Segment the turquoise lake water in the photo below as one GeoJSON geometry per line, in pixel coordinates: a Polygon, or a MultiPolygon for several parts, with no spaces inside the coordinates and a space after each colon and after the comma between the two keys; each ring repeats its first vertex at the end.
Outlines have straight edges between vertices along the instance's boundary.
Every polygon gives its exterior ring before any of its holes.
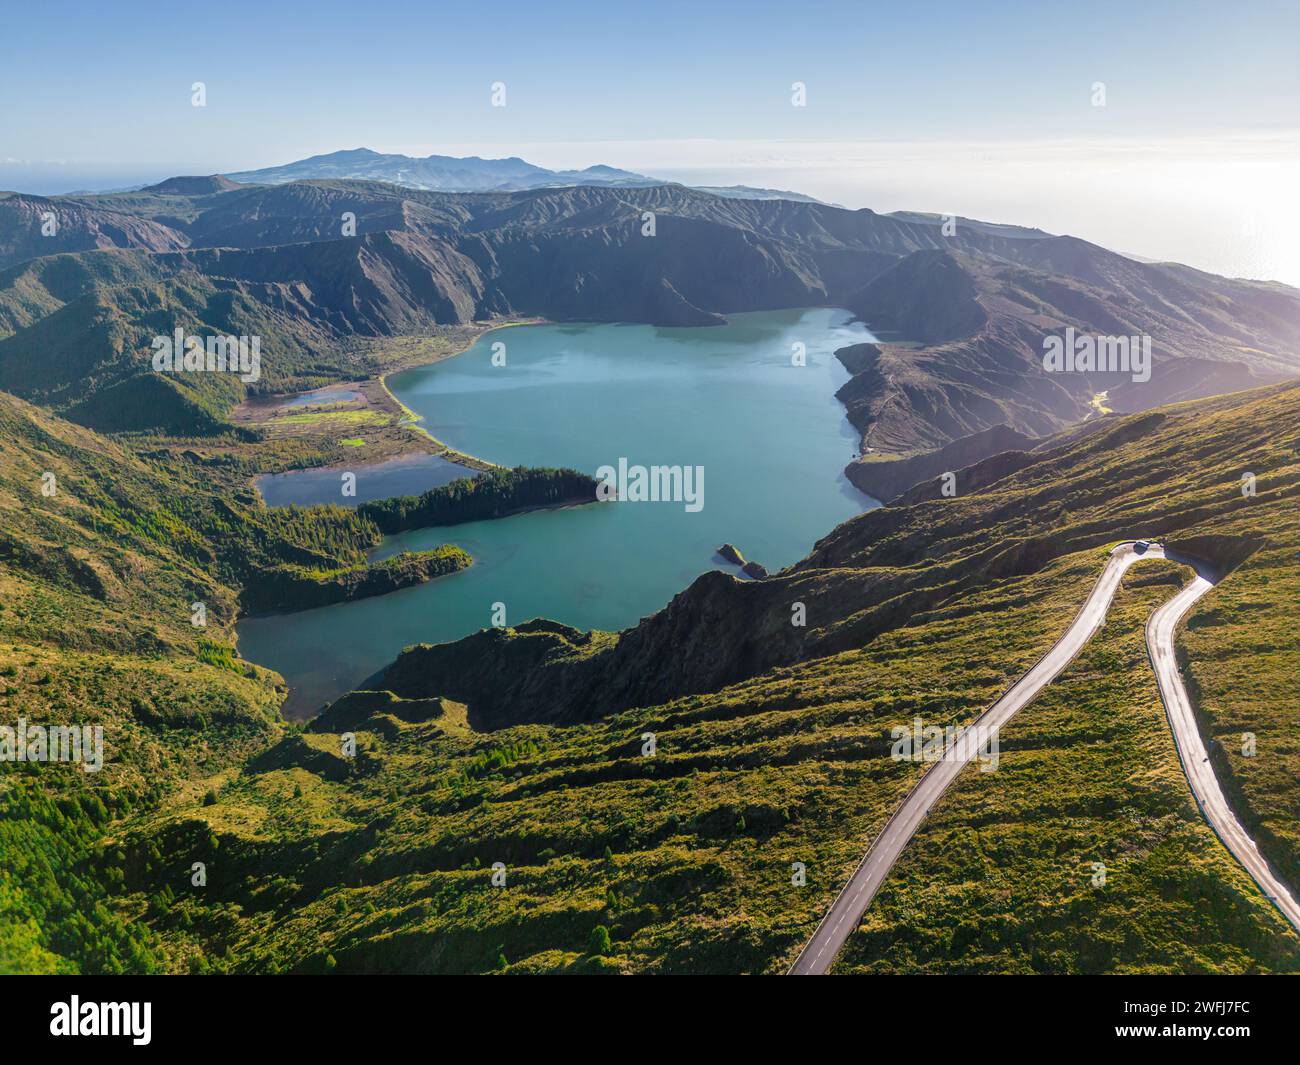
{"type": "MultiPolygon", "coordinates": [[[[493,331],[456,358],[389,377],[388,386],[434,436],[460,450],[503,465],[569,466],[590,473],[626,458],[629,464],[703,466],[703,508],[691,514],[682,502],[612,502],[404,534],[387,539],[375,557],[455,542],[474,555],[475,565],[457,574],[382,597],[297,613],[246,619],[238,625],[239,649],[246,658],[281,672],[292,687],[285,715],[304,718],[380,670],[408,644],[450,641],[491,624],[494,603],[504,603],[507,625],[542,615],[584,629],[621,629],[656,611],[706,569],[737,571],[716,557],[716,547],[729,541],[773,572],[800,559],[832,527],[877,503],[850,486],[841,470],[855,456],[858,439],[834,393],[849,376],[832,353],[842,346],[874,339],[846,310],[816,309],[736,314],[724,327],[676,328],[607,324],[522,327],[493,331]],[[791,365],[792,344],[805,345],[806,366],[791,365]],[[493,365],[493,345],[504,344],[505,366],[493,365]]],[[[337,470],[311,484],[285,491],[297,502],[339,502],[337,470]]],[[[403,472],[401,491],[421,491],[420,472],[403,472]]],[[[447,472],[434,467],[427,488],[447,472]]]]}

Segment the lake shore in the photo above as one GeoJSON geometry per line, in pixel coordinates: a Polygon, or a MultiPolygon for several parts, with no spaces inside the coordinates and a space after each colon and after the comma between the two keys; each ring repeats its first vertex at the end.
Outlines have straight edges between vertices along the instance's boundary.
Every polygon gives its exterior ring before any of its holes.
{"type": "Polygon", "coordinates": [[[301,471],[364,471],[388,462],[433,456],[476,473],[496,469],[495,463],[449,446],[419,424],[424,418],[401,402],[387,384],[393,374],[442,362],[464,353],[490,332],[521,326],[550,324],[541,319],[513,319],[455,328],[446,335],[390,338],[369,343],[362,353],[381,368],[369,376],[334,380],[299,392],[249,398],[230,413],[232,424],[262,433],[276,458],[259,462],[251,486],[265,475],[301,471]]]}
{"type": "Polygon", "coordinates": [[[480,345],[462,361],[439,358],[427,381],[419,375],[387,382],[404,406],[447,421],[458,449],[489,454],[505,465],[531,463],[591,471],[626,454],[647,462],[707,466],[708,506],[693,514],[682,503],[550,506],[450,527],[418,528],[388,536],[369,558],[455,543],[475,557],[474,566],[426,585],[274,618],[243,618],[238,625],[239,654],[281,674],[293,691],[281,710],[288,719],[306,718],[385,667],[408,645],[451,642],[484,628],[542,617],[584,630],[619,631],[660,610],[705,570],[732,570],[714,556],[719,543],[737,541],[773,573],[802,557],[828,529],[874,505],[839,475],[857,440],[834,393],[848,375],[832,351],[871,335],[838,308],[737,314],[725,327],[661,330],[639,325],[562,325],[522,331],[510,341],[510,380],[491,366],[488,345],[480,345]],[[810,357],[804,369],[789,366],[789,347],[796,338],[807,344],[810,357]],[[755,469],[763,470],[764,491],[749,490],[755,469]]]}

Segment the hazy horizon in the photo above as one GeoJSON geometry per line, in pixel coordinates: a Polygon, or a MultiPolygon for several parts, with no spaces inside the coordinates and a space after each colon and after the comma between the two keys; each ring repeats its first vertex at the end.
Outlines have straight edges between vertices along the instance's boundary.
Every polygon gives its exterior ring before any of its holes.
{"type": "Polygon", "coordinates": [[[1082,138],[1045,141],[776,142],[708,140],[423,144],[345,144],[288,157],[262,157],[194,169],[175,164],[0,163],[0,189],[41,195],[110,190],[152,183],[181,173],[235,173],[359,146],[387,153],[521,158],[552,169],[580,169],[600,163],[690,185],[748,185],[802,193],[852,209],[867,208],[883,213],[904,210],[944,213],[1071,234],[1134,257],[1179,263],[1226,276],[1270,280],[1300,287],[1300,224],[1290,207],[1291,190],[1300,186],[1300,131],[1277,134],[1228,134],[1163,140],[1082,138]]]}

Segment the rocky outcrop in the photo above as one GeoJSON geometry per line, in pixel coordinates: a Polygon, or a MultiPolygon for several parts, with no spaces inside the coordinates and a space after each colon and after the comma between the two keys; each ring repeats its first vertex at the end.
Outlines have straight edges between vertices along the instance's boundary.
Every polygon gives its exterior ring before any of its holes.
{"type": "Polygon", "coordinates": [[[838,349],[834,353],[836,357],[852,375],[859,375],[867,372],[875,368],[881,354],[881,349],[879,345],[874,343],[861,343],[838,349]]]}
{"type": "Polygon", "coordinates": [[[742,553],[733,545],[729,543],[725,543],[716,551],[717,555],[730,564],[743,567],[747,561],[742,553]]]}
{"type": "Polygon", "coordinates": [[[725,543],[717,550],[716,554],[729,564],[739,567],[743,575],[754,580],[762,579],[768,577],[768,570],[761,564],[752,560],[747,560],[741,551],[730,543],[725,543]]]}

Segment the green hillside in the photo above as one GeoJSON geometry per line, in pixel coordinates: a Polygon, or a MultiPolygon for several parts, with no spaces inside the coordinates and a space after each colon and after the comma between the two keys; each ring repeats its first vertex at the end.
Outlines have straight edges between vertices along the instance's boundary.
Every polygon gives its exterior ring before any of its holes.
{"type": "MultiPolygon", "coordinates": [[[[969,721],[1052,643],[1085,596],[1111,542],[1140,531],[1216,556],[1232,571],[1190,616],[1181,646],[1243,817],[1294,881],[1299,764],[1290,691],[1300,640],[1289,616],[1300,527],[1300,385],[1239,394],[1105,422],[1054,447],[1008,457],[1006,475],[975,492],[874,510],[836,529],[800,564],[764,582],[704,576],[663,612],[624,634],[588,634],[541,622],[405,653],[380,692],[349,695],[306,731],[277,721],[274,678],[232,657],[221,634],[244,570],[227,547],[262,542],[269,553],[350,552],[369,540],[362,519],[334,511],[238,512],[254,535],[198,528],[198,513],[228,513],[211,497],[160,509],[187,466],[140,456],[16,401],[6,401],[4,605],[0,627],[4,706],[18,713],[104,721],[110,757],[101,774],[4,771],[0,841],[6,860],[4,968],[202,971],[465,971],[512,970],[778,972],[786,966],[920,767],[888,758],[893,725],[969,721]],[[42,466],[58,464],[69,495],[51,504],[31,495],[42,466]],[[216,606],[214,628],[196,637],[187,606],[200,586],[216,606]],[[1228,740],[1247,728],[1258,735],[1258,755],[1239,759],[1228,740]],[[788,632],[793,601],[807,606],[808,628],[788,632]],[[1241,473],[1256,473],[1257,495],[1241,495],[1241,473]],[[806,886],[791,884],[794,862],[806,865],[806,886]],[[205,864],[206,885],[191,885],[193,863],[205,864]],[[116,497],[95,479],[112,467],[116,497]]],[[[1141,645],[1142,619],[1175,588],[1173,567],[1141,564],[1131,572],[1099,639],[1006,733],[999,772],[964,774],[906,854],[839,966],[876,971],[1295,971],[1300,943],[1212,836],[1186,790],[1141,645]],[[1093,860],[1111,870],[1106,889],[1088,883],[1093,860]]]]}
{"type": "MultiPolygon", "coordinates": [[[[0,720],[11,728],[20,719],[41,725],[84,724],[103,727],[104,767],[99,771],[7,761],[0,765],[1,970],[146,971],[176,967],[135,900],[121,891],[131,867],[120,848],[122,819],[139,815],[236,766],[283,734],[280,679],[233,654],[233,625],[242,588],[261,586],[267,574],[286,564],[319,570],[356,570],[380,535],[375,525],[342,508],[267,510],[221,466],[207,466],[182,448],[133,450],[0,392],[0,720]],[[195,626],[195,604],[202,604],[202,626],[195,626]]],[[[141,860],[158,858],[151,844],[141,860]]]]}

